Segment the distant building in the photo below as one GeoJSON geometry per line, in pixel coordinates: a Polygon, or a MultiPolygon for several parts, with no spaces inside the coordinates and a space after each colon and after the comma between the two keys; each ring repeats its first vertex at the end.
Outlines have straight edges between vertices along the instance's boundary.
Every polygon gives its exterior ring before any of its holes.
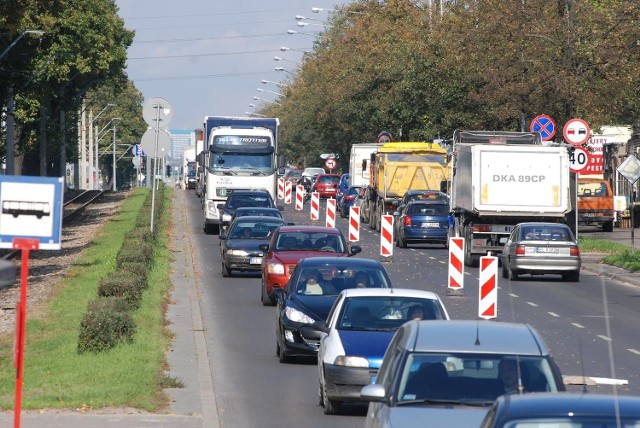
{"type": "Polygon", "coordinates": [[[176,175],[180,168],[182,161],[184,148],[190,146],[195,146],[196,135],[194,130],[186,130],[170,129],[169,131],[171,143],[171,149],[167,163],[167,164],[171,166],[176,175]]]}

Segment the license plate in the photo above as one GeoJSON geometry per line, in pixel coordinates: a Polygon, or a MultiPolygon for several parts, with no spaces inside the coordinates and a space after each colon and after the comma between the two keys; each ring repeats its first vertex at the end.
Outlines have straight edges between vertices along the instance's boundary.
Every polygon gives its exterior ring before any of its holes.
{"type": "Polygon", "coordinates": [[[261,264],[262,262],[262,257],[251,257],[250,260],[250,264],[252,265],[261,264]]]}
{"type": "Polygon", "coordinates": [[[596,217],[596,213],[583,213],[582,216],[585,217],[596,217]]]}
{"type": "Polygon", "coordinates": [[[553,248],[539,247],[537,248],[536,249],[536,253],[559,254],[559,248],[553,248]]]}
{"type": "Polygon", "coordinates": [[[431,222],[421,223],[421,227],[426,228],[435,227],[439,227],[439,223],[431,222]]]}

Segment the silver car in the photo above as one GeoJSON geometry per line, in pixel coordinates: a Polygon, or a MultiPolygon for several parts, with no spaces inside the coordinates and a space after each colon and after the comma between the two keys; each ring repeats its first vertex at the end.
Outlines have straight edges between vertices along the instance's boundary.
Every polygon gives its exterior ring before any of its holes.
{"type": "Polygon", "coordinates": [[[425,421],[425,426],[454,428],[469,427],[478,427],[496,398],[506,393],[549,392],[565,391],[565,387],[559,369],[553,360],[547,347],[537,332],[527,324],[488,321],[462,320],[448,321],[431,320],[427,321],[409,321],[397,330],[386,351],[375,383],[362,387],[360,396],[369,403],[365,427],[403,428],[417,426],[418,421],[425,421]]]}
{"type": "Polygon", "coordinates": [[[547,274],[560,274],[564,280],[579,282],[581,263],[579,245],[570,228],[566,224],[530,222],[516,225],[503,248],[502,255],[502,276],[511,280],[515,280],[522,274],[542,275],[547,274]]]}

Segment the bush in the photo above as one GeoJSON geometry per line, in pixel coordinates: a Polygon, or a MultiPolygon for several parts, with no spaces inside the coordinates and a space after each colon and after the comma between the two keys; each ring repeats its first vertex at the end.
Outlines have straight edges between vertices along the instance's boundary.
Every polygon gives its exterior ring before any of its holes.
{"type": "Polygon", "coordinates": [[[125,272],[131,273],[133,275],[137,276],[142,284],[142,288],[146,288],[147,286],[148,265],[138,262],[123,262],[119,269],[125,272]]]}
{"type": "Polygon", "coordinates": [[[113,348],[120,342],[132,343],[136,328],[135,323],[130,313],[125,309],[127,305],[120,298],[100,298],[90,302],[86,313],[81,321],[78,348],[78,353],[92,352],[96,353],[108,350],[113,348]]]}
{"type": "Polygon", "coordinates": [[[118,297],[123,299],[127,304],[129,309],[138,309],[143,291],[146,286],[146,282],[139,276],[133,273],[122,270],[118,270],[108,277],[101,280],[97,292],[100,297],[118,297]]]}
{"type": "Polygon", "coordinates": [[[119,267],[124,263],[129,262],[146,264],[149,267],[153,257],[153,248],[151,243],[145,242],[141,242],[134,245],[123,245],[116,257],[116,266],[119,267]]]}

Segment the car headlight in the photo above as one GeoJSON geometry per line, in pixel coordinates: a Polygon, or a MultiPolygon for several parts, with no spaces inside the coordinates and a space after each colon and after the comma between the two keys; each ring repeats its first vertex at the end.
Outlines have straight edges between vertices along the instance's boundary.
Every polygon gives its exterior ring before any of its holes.
{"type": "Polygon", "coordinates": [[[223,220],[221,221],[229,222],[231,220],[231,216],[232,215],[224,213],[226,214],[223,214],[221,219],[223,220]]]}
{"type": "Polygon", "coordinates": [[[247,251],[243,250],[238,250],[230,249],[228,250],[227,251],[227,255],[240,256],[246,256],[248,255],[247,251]]]}
{"type": "Polygon", "coordinates": [[[271,264],[267,264],[267,273],[277,275],[284,275],[285,271],[284,265],[279,263],[269,263],[271,264]]]}
{"type": "Polygon", "coordinates": [[[294,322],[305,324],[312,324],[316,321],[304,313],[298,310],[288,306],[285,310],[285,314],[288,319],[294,322]]]}
{"type": "Polygon", "coordinates": [[[219,212],[216,206],[216,202],[214,201],[209,201],[207,204],[207,210],[210,216],[216,218],[218,217],[219,212]]]}
{"type": "Polygon", "coordinates": [[[369,363],[367,359],[362,357],[356,356],[347,356],[341,355],[336,357],[334,364],[338,366],[355,367],[369,368],[369,363]]]}

